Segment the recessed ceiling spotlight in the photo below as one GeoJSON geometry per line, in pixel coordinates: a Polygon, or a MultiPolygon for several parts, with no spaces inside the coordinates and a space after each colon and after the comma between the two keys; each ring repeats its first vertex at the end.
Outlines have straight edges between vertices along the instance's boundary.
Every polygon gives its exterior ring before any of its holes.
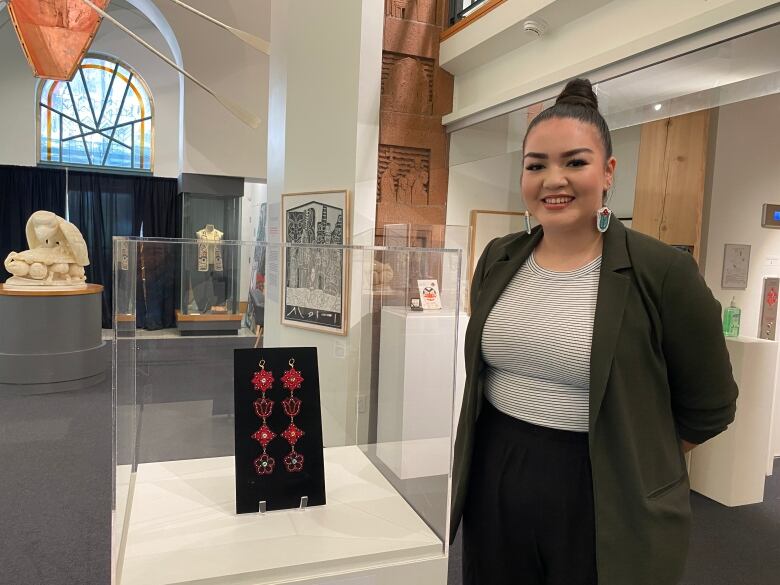
{"type": "Polygon", "coordinates": [[[544,21],[540,20],[528,20],[524,22],[523,27],[525,32],[531,33],[538,37],[544,35],[547,29],[547,25],[544,21]]]}
{"type": "Polygon", "coordinates": [[[662,109],[662,104],[658,103],[660,104],[655,104],[653,107],[655,111],[658,111],[662,109]]]}

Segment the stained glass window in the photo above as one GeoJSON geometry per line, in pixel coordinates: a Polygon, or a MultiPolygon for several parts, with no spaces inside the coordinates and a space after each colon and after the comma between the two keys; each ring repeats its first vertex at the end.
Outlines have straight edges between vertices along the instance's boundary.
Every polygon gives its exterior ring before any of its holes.
{"type": "Polygon", "coordinates": [[[127,65],[102,56],[86,56],[71,82],[44,80],[39,85],[40,162],[45,164],[82,165],[151,172],[153,159],[153,105],[151,95],[144,81],[127,65]]]}

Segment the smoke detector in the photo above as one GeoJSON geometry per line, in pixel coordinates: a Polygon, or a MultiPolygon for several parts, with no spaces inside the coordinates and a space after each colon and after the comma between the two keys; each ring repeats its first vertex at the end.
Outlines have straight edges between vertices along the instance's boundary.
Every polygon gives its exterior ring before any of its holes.
{"type": "Polygon", "coordinates": [[[547,25],[544,21],[538,20],[526,20],[523,25],[524,31],[532,34],[538,37],[544,35],[547,29],[547,25]]]}

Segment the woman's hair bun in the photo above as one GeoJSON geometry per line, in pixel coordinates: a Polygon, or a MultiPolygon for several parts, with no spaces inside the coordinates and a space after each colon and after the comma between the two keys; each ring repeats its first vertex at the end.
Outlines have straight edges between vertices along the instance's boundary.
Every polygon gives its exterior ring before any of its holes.
{"type": "Polygon", "coordinates": [[[591,82],[587,79],[581,78],[577,78],[569,81],[556,100],[555,104],[565,104],[578,105],[591,108],[598,110],[598,99],[593,90],[591,82]]]}

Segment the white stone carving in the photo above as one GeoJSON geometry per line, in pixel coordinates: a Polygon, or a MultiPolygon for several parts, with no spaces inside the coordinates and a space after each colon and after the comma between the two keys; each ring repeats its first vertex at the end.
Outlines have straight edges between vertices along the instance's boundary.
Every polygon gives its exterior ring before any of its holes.
{"type": "Polygon", "coordinates": [[[84,288],[86,279],[84,267],[89,265],[87,245],[78,228],[50,211],[36,211],[29,219],[26,225],[26,233],[29,249],[22,252],[11,252],[5,260],[4,266],[13,276],[5,282],[4,289],[28,290],[32,287],[45,287],[49,290],[80,288],[84,288]]]}

